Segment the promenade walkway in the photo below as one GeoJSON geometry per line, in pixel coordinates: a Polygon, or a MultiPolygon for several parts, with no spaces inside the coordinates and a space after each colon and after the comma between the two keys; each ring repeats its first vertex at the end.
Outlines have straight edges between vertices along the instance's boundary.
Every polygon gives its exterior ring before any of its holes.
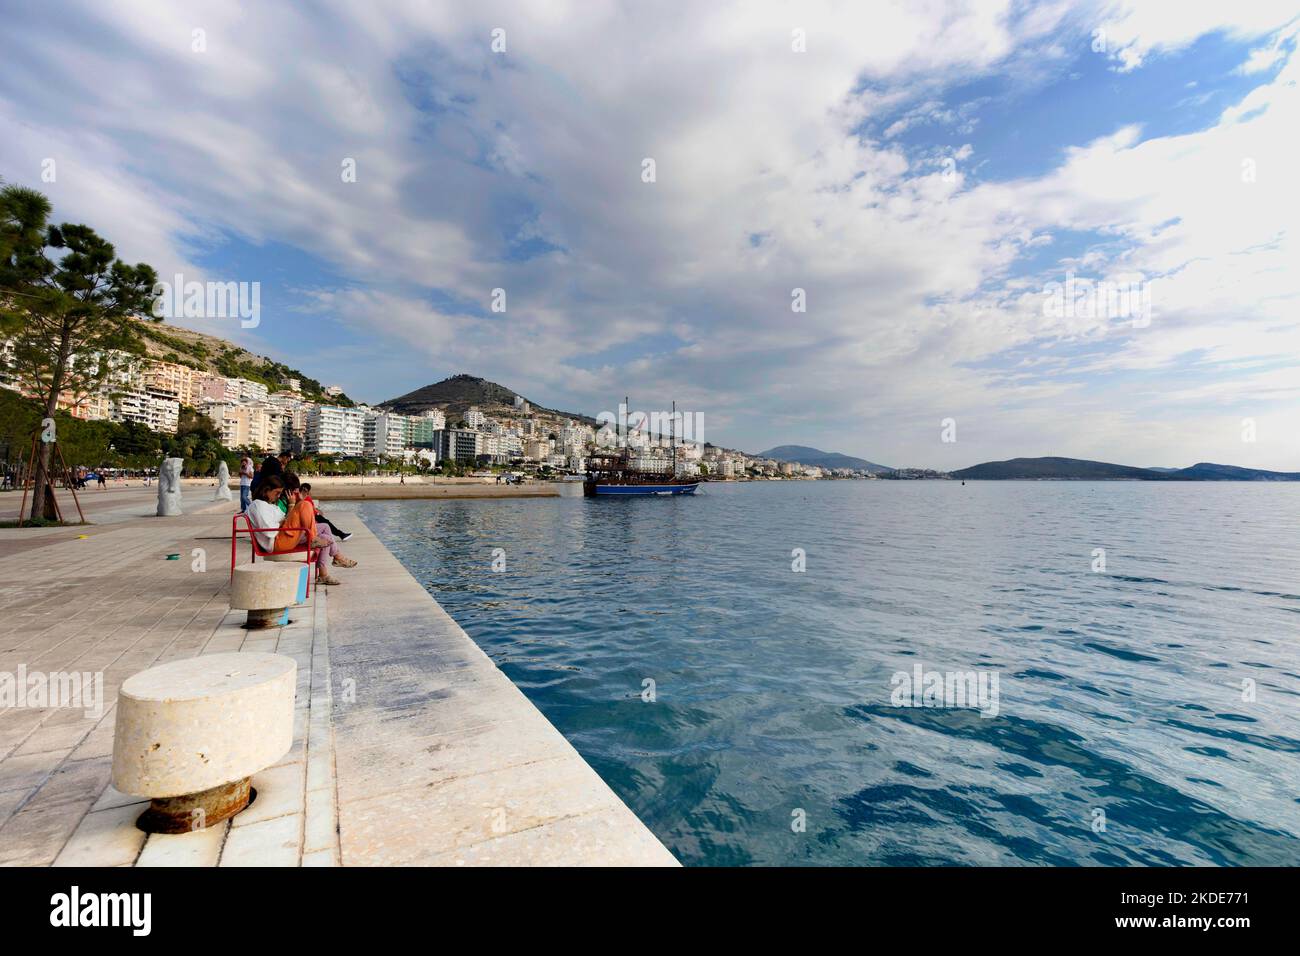
{"type": "Polygon", "coordinates": [[[230,506],[189,491],[186,517],[160,518],[113,514],[113,524],[77,529],[0,530],[0,672],[91,672],[103,674],[104,709],[0,708],[0,865],[132,865],[675,864],[675,860],[559,734],[357,519],[348,549],[363,564],[339,575],[345,584],[313,592],[312,603],[292,610],[289,626],[250,633],[227,604],[230,506]],[[230,651],[272,651],[293,657],[299,667],[294,746],[277,765],[253,777],[257,800],[235,819],[201,832],[179,835],[147,835],[133,826],[145,802],[114,791],[109,782],[116,692],[123,679],[154,664],[182,657],[230,651]]]}

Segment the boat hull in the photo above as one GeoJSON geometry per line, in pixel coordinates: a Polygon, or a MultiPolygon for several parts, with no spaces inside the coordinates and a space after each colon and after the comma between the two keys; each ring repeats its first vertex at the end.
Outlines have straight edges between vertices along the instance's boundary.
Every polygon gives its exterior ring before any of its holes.
{"type": "Polygon", "coordinates": [[[698,483],[690,483],[654,484],[650,483],[622,484],[610,484],[594,483],[585,489],[588,496],[673,495],[693,494],[698,486],[698,483]]]}

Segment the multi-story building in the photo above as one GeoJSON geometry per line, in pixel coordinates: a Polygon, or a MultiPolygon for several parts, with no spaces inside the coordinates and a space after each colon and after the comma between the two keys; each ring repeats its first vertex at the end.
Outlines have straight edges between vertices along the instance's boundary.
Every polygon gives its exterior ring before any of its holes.
{"type": "Polygon", "coordinates": [[[189,404],[194,387],[195,370],[185,365],[162,361],[151,361],[146,364],[144,371],[144,390],[157,397],[171,399],[183,404],[189,404]]]}
{"type": "Polygon", "coordinates": [[[89,421],[107,419],[111,417],[112,405],[109,395],[103,392],[96,392],[78,397],[69,391],[62,391],[56,401],[56,408],[67,412],[73,417],[89,421]]]}
{"type": "Polygon", "coordinates": [[[268,397],[268,388],[264,384],[241,378],[226,378],[225,383],[225,399],[248,402],[265,402],[268,397]]]}
{"type": "Polygon", "coordinates": [[[204,372],[196,374],[192,379],[191,392],[191,404],[196,407],[206,401],[224,401],[227,397],[226,379],[222,376],[204,372]]]}
{"type": "MultiPolygon", "coordinates": [[[[145,392],[145,361],[135,356],[121,352],[110,352],[105,355],[105,362],[107,366],[107,374],[103,383],[103,390],[111,393],[116,391],[145,392]]],[[[98,361],[98,358],[91,358],[90,361],[98,361]]]]}
{"type": "Polygon", "coordinates": [[[229,448],[246,448],[255,447],[265,453],[278,453],[284,450],[292,450],[291,414],[284,409],[267,404],[229,403],[208,403],[203,410],[220,426],[223,444],[229,448]]]}
{"type": "Polygon", "coordinates": [[[552,447],[550,441],[544,438],[530,438],[522,441],[522,456],[528,459],[538,461],[544,461],[552,452],[552,447]]]}
{"type": "Polygon", "coordinates": [[[437,420],[427,413],[421,416],[406,417],[406,424],[407,430],[405,442],[407,448],[434,449],[434,433],[445,428],[445,419],[439,411],[437,420]]]}
{"type": "Polygon", "coordinates": [[[201,372],[196,378],[192,391],[195,399],[195,404],[206,400],[240,402],[265,402],[268,398],[268,388],[264,384],[238,377],[232,378],[201,372]]]}
{"type": "Polygon", "coordinates": [[[0,339],[0,386],[16,391],[19,390],[19,378],[17,370],[16,353],[16,344],[12,338],[0,339]]]}
{"type": "Polygon", "coordinates": [[[577,424],[570,420],[559,430],[559,443],[562,448],[576,448],[581,449],[594,440],[594,430],[590,427],[577,424]]]}
{"type": "Polygon", "coordinates": [[[391,412],[367,413],[365,420],[364,445],[366,457],[379,458],[401,459],[406,445],[408,430],[408,417],[391,412]]]}
{"type": "Polygon", "coordinates": [[[306,401],[299,395],[286,391],[279,391],[268,395],[267,403],[281,410],[287,415],[290,435],[289,443],[283,446],[296,454],[304,451],[308,414],[315,403],[306,401]]]}
{"type": "Polygon", "coordinates": [[[434,431],[435,440],[440,460],[475,462],[482,451],[483,433],[470,429],[448,428],[434,431]]]}
{"type": "Polygon", "coordinates": [[[464,421],[470,429],[482,429],[487,421],[486,415],[476,406],[471,406],[465,413],[464,421]]]}
{"type": "Polygon", "coordinates": [[[116,421],[132,421],[141,423],[155,431],[174,435],[178,427],[180,403],[172,399],[159,398],[142,391],[130,390],[123,390],[111,394],[109,417],[116,421]]]}
{"type": "Polygon", "coordinates": [[[365,451],[365,413],[358,409],[326,405],[311,406],[307,416],[304,451],[310,454],[326,454],[352,456],[362,456],[365,451]]]}

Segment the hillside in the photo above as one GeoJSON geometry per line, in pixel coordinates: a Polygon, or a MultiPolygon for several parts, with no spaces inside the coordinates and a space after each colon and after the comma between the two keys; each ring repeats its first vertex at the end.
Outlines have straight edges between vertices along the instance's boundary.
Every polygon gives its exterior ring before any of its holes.
{"type": "Polygon", "coordinates": [[[806,446],[790,445],[783,445],[758,453],[756,457],[787,461],[827,469],[844,468],[878,474],[888,472],[895,469],[862,459],[838,453],[828,452],[806,446]]]}
{"type": "Polygon", "coordinates": [[[1300,473],[1287,473],[1202,462],[1184,469],[1142,468],[1102,462],[1055,457],[1020,458],[997,462],[988,462],[952,472],[952,478],[987,480],[1137,480],[1163,481],[1300,481],[1300,473]]]}
{"type": "MultiPolygon", "coordinates": [[[[503,386],[476,376],[459,374],[380,403],[379,407],[390,409],[401,414],[416,415],[435,408],[444,411],[449,422],[461,419],[471,406],[476,406],[487,415],[503,415],[512,411],[517,393],[503,386]]],[[[583,424],[596,425],[596,420],[588,416],[547,408],[530,402],[533,412],[541,416],[559,419],[572,419],[583,424]]]]}
{"type": "Polygon", "coordinates": [[[1184,480],[1282,481],[1300,481],[1300,473],[1288,473],[1203,462],[1174,472],[1171,477],[1184,480]]]}
{"type": "Polygon", "coordinates": [[[1044,479],[1067,480],[1165,480],[1175,477],[1148,469],[1102,462],[1058,457],[1018,458],[1005,461],[982,463],[950,473],[953,478],[987,480],[1025,480],[1044,479]]]}
{"type": "Polygon", "coordinates": [[[252,353],[223,339],[177,326],[139,320],[138,324],[148,357],[187,366],[203,371],[230,377],[239,377],[264,384],[272,391],[284,389],[286,380],[292,378],[299,380],[303,396],[311,400],[349,406],[354,403],[346,396],[324,397],[322,383],[301,372],[269,358],[252,353]]]}

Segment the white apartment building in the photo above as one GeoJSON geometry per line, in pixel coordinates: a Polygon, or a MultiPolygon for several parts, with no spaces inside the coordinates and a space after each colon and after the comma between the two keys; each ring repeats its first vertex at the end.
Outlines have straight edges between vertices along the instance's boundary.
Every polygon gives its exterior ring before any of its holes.
{"type": "Polygon", "coordinates": [[[317,405],[308,410],[304,451],[309,454],[327,454],[353,456],[362,456],[365,452],[365,433],[366,415],[359,409],[325,405],[317,405]]]}
{"type": "Polygon", "coordinates": [[[118,391],[111,396],[109,417],[116,421],[133,421],[141,423],[155,431],[174,435],[178,429],[180,403],[174,400],[156,397],[142,391],[118,391]]]}
{"type": "Polygon", "coordinates": [[[579,425],[570,420],[560,429],[558,436],[561,447],[568,448],[583,448],[589,443],[594,441],[594,429],[588,426],[579,425]]]}
{"type": "Polygon", "coordinates": [[[487,421],[486,415],[476,406],[472,406],[466,411],[464,420],[470,429],[482,429],[487,421]]]}
{"type": "MultiPolygon", "coordinates": [[[[127,353],[110,352],[107,357],[108,373],[104,381],[104,389],[109,392],[118,391],[145,392],[145,364],[142,360],[127,353]]],[[[79,355],[74,361],[81,360],[79,355]]],[[[96,357],[90,361],[99,361],[96,357]]]]}
{"type": "Polygon", "coordinates": [[[392,459],[401,459],[407,442],[408,426],[408,417],[393,412],[381,412],[366,414],[364,438],[366,456],[374,458],[385,457],[392,459]]]}
{"type": "Polygon", "coordinates": [[[250,402],[263,402],[267,400],[269,391],[266,385],[241,378],[226,378],[225,383],[225,398],[235,401],[250,402]]]}

